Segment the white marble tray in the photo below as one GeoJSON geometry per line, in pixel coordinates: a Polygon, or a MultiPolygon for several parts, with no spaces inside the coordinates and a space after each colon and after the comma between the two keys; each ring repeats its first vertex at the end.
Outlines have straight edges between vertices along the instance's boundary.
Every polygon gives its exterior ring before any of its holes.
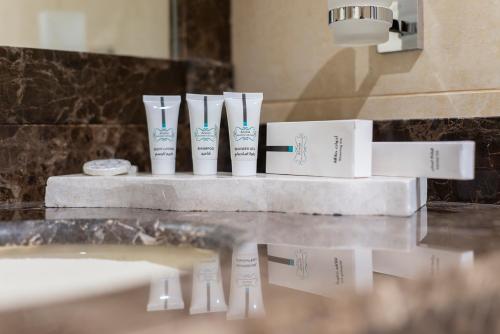
{"type": "Polygon", "coordinates": [[[58,176],[49,178],[47,182],[45,203],[47,207],[117,207],[155,209],[177,211],[254,211],[317,214],[410,216],[427,202],[427,188],[425,179],[397,177],[377,177],[358,179],[346,179],[262,174],[255,177],[234,177],[225,173],[209,177],[199,177],[184,172],[173,176],[154,176],[147,174],[96,177],[81,175],[58,176]]]}

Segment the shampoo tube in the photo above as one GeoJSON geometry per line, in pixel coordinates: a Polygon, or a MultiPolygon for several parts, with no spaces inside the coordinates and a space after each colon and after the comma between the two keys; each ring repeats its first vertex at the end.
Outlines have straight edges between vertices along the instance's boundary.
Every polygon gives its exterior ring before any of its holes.
{"type": "Polygon", "coordinates": [[[195,175],[213,175],[217,174],[217,163],[220,125],[222,108],[224,101],[223,96],[205,95],[187,94],[186,98],[189,111],[191,134],[191,141],[193,165],[193,171],[195,175]]]}
{"type": "Polygon", "coordinates": [[[219,258],[217,257],[195,264],[193,270],[193,281],[190,314],[196,314],[216,312],[223,312],[227,311],[227,306],[225,300],[222,281],[219,258]]]}
{"type": "Polygon", "coordinates": [[[175,174],[176,147],[177,143],[177,129],[179,112],[181,100],[181,96],[144,96],[143,101],[145,106],[147,118],[152,174],[157,175],[163,175],[175,174]]]}
{"type": "Polygon", "coordinates": [[[246,243],[233,250],[232,260],[229,308],[227,315],[228,320],[251,318],[256,318],[265,316],[261,284],[259,260],[257,244],[246,243]]]}
{"type": "Polygon", "coordinates": [[[228,118],[232,166],[232,173],[236,176],[256,176],[260,116],[263,97],[263,93],[224,93],[224,96],[228,118]]]}

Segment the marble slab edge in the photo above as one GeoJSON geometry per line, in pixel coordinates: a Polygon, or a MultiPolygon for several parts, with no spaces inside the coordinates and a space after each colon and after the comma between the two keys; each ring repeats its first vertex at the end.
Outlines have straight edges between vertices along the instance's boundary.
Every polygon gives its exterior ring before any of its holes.
{"type": "Polygon", "coordinates": [[[155,176],[144,174],[133,176],[93,177],[81,175],[58,176],[49,178],[46,189],[45,206],[50,207],[94,207],[139,208],[172,211],[226,211],[271,212],[334,215],[382,215],[407,217],[412,215],[427,202],[426,180],[413,178],[391,177],[377,177],[358,179],[327,178],[260,174],[255,177],[234,177],[226,173],[221,173],[216,176],[206,177],[198,177],[185,172],[171,176],[155,176]]]}

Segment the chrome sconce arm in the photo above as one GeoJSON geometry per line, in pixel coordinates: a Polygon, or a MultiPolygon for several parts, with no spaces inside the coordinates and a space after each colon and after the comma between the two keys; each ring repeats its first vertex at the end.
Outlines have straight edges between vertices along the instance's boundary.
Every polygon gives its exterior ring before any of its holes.
{"type": "Polygon", "coordinates": [[[377,51],[380,53],[386,53],[416,50],[422,50],[424,47],[424,27],[423,0],[394,0],[391,8],[394,14],[393,23],[390,31],[389,42],[377,46],[377,51]]]}
{"type": "Polygon", "coordinates": [[[393,19],[393,24],[389,31],[395,33],[397,33],[403,36],[412,35],[414,35],[418,33],[418,23],[416,22],[410,22],[401,20],[397,20],[393,19]]]}

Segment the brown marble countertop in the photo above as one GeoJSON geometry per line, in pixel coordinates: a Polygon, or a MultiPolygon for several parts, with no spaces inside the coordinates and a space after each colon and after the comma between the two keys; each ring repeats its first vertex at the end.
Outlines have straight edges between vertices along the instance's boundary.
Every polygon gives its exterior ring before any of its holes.
{"type": "MultiPolygon", "coordinates": [[[[495,333],[500,331],[500,247],[500,206],[445,203],[432,203],[411,218],[310,216],[272,213],[182,213],[129,209],[47,209],[36,203],[0,206],[0,246],[80,243],[85,244],[189,244],[199,248],[210,248],[224,253],[221,258],[224,284],[229,285],[231,273],[230,249],[243,242],[258,244],[263,297],[267,315],[264,319],[242,321],[226,321],[224,316],[189,316],[189,312],[171,312],[167,316],[143,314],[143,296],[148,290],[135,291],[132,295],[113,297],[114,303],[107,299],[87,301],[0,315],[0,331],[52,333],[56,329],[61,333],[90,333],[104,330],[108,333],[160,333],[174,329],[178,332],[195,333],[221,332],[246,333],[495,333]],[[432,258],[433,264],[430,271],[425,268],[411,279],[379,274],[374,275],[373,288],[370,292],[345,289],[327,298],[269,283],[269,267],[267,253],[269,245],[282,245],[298,249],[364,249],[388,251],[398,254],[411,254],[417,248],[455,252],[473,252],[474,264],[471,268],[447,267],[444,259],[432,258]],[[121,312],[128,315],[135,326],[117,322],[116,316],[121,312]],[[71,323],[55,320],[41,322],[40,317],[81,319],[71,323]],[[106,317],[88,311],[90,307],[98,307],[106,317]],[[94,323],[87,328],[82,327],[83,322],[94,323]]],[[[409,256],[409,267],[418,265],[416,258],[409,256]]]]}

